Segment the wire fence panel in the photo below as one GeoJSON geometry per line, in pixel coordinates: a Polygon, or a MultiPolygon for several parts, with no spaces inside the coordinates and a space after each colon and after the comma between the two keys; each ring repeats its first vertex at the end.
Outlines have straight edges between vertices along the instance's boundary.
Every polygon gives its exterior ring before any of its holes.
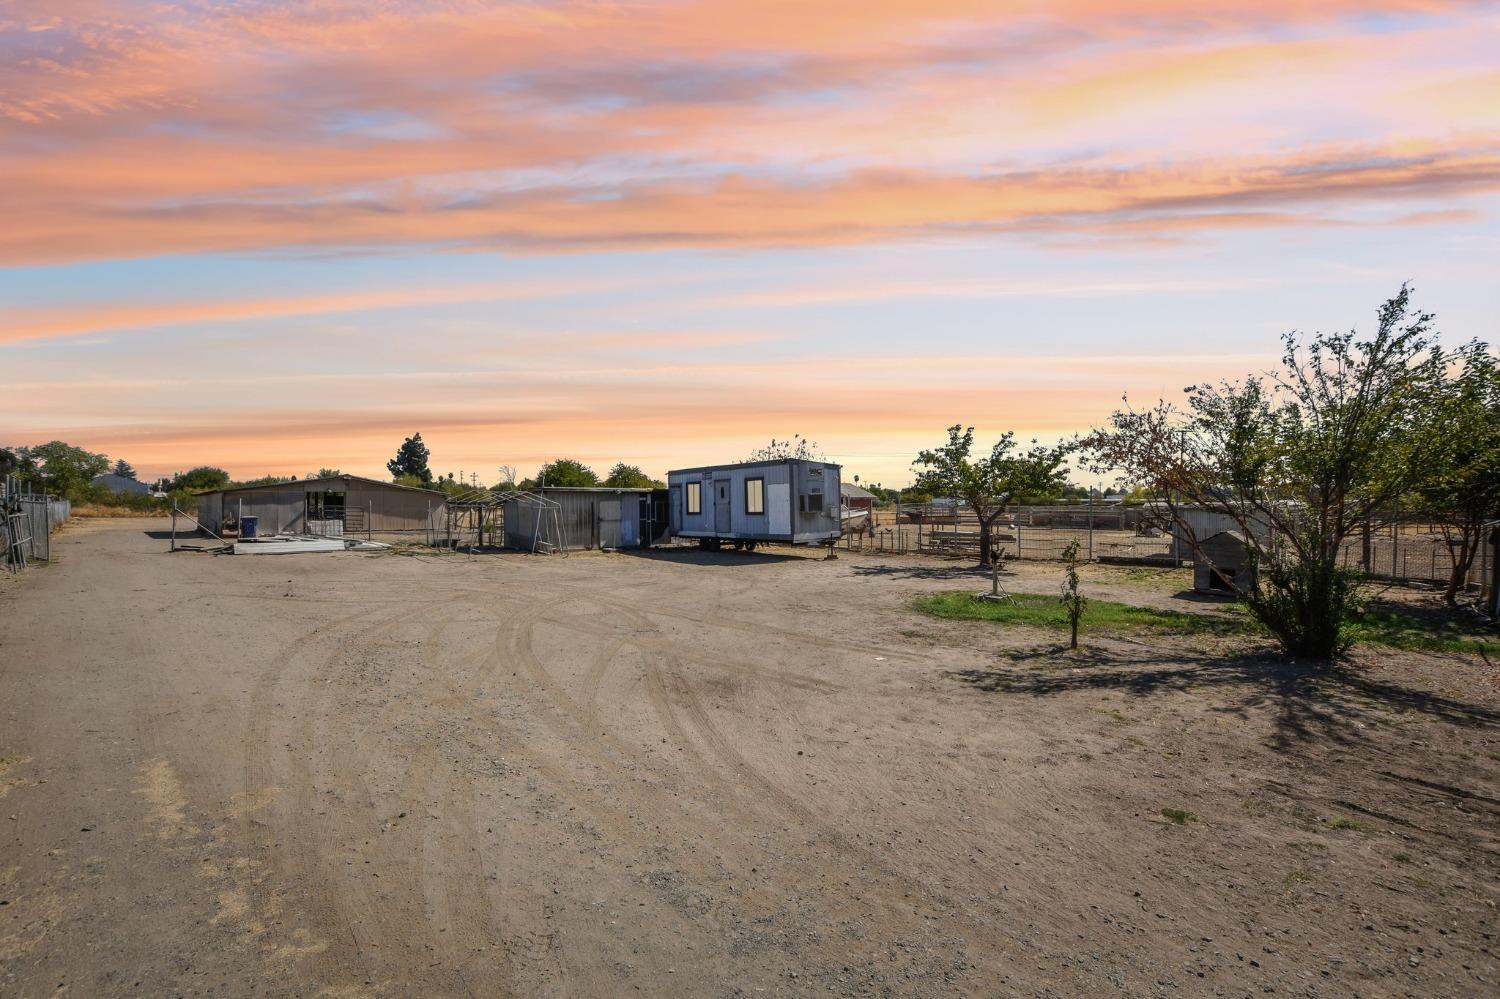
{"type": "MultiPolygon", "coordinates": [[[[1180,553],[1172,535],[1153,522],[1151,511],[1143,508],[1082,504],[1007,508],[992,525],[992,545],[1007,558],[1034,560],[1061,560],[1070,543],[1078,542],[1080,557],[1090,561],[1163,565],[1192,565],[1192,552],[1185,542],[1180,553]]],[[[1347,539],[1340,549],[1340,564],[1374,579],[1441,587],[1449,582],[1459,550],[1439,524],[1422,513],[1403,513],[1400,517],[1370,524],[1347,539]]],[[[981,524],[971,509],[946,501],[915,506],[874,510],[872,522],[845,534],[840,545],[851,550],[920,554],[979,559],[981,524]]],[[[1462,589],[1489,593],[1496,570],[1487,526],[1479,549],[1465,577],[1462,589]]]]}
{"type": "Polygon", "coordinates": [[[53,531],[71,515],[71,504],[67,501],[22,488],[14,475],[0,482],[0,563],[16,571],[31,561],[51,561],[50,536],[53,531]]]}

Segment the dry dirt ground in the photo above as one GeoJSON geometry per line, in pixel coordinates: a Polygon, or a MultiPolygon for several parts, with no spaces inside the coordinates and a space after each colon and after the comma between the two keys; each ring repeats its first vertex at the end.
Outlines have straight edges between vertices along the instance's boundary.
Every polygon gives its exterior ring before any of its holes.
{"type": "MultiPolygon", "coordinates": [[[[1061,654],[1052,634],[925,618],[909,608],[914,593],[980,583],[954,563],[847,556],[833,563],[781,554],[409,557],[352,553],[275,557],[172,556],[142,521],[71,525],[55,539],[56,563],[0,585],[0,994],[688,996],[1500,995],[1496,908],[1500,815],[1500,694],[1495,667],[1479,658],[1362,651],[1349,671],[1327,678],[1240,640],[1092,639],[1084,656],[1061,654]]],[[[1095,568],[1091,592],[1178,606],[1181,576],[1095,568]]],[[[1057,566],[1024,565],[1010,587],[1052,592],[1057,566]]]]}

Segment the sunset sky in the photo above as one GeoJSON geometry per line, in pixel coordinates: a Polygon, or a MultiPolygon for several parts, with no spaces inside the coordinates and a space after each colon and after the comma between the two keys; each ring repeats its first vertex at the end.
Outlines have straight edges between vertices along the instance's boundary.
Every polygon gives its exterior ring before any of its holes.
{"type": "Polygon", "coordinates": [[[1378,304],[1409,279],[1449,340],[1500,339],[1500,4],[1410,0],[1344,2],[873,0],[569,3],[0,0],[0,445],[62,439],[130,461],[146,476],[211,462],[242,476],[307,473],[325,465],[378,476],[404,436],[420,429],[439,473],[497,470],[569,455],[600,468],[624,459],[660,476],[669,467],[739,459],[770,438],[804,433],[863,480],[905,484],[912,455],[957,422],[1051,440],[1103,420],[1125,392],[1146,402],[1195,382],[1269,367],[1284,329],[1368,327],[1378,304]]]}

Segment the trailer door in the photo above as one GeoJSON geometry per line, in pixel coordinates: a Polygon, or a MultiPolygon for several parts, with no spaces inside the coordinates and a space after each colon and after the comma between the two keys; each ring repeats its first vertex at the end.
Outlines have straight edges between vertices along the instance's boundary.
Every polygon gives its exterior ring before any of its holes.
{"type": "Polygon", "coordinates": [[[730,505],[730,479],[715,479],[715,534],[726,535],[732,533],[732,521],[730,505]]]}

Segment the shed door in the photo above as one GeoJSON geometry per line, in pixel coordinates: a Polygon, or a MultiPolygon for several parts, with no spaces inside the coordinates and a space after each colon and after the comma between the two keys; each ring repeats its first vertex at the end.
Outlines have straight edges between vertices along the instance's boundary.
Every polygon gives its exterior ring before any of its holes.
{"type": "Polygon", "coordinates": [[[715,533],[722,535],[732,533],[732,524],[730,502],[731,489],[729,479],[716,479],[715,484],[715,533]]]}
{"type": "Polygon", "coordinates": [[[600,501],[598,508],[598,525],[599,547],[604,548],[621,548],[621,505],[619,500],[600,501]]]}

